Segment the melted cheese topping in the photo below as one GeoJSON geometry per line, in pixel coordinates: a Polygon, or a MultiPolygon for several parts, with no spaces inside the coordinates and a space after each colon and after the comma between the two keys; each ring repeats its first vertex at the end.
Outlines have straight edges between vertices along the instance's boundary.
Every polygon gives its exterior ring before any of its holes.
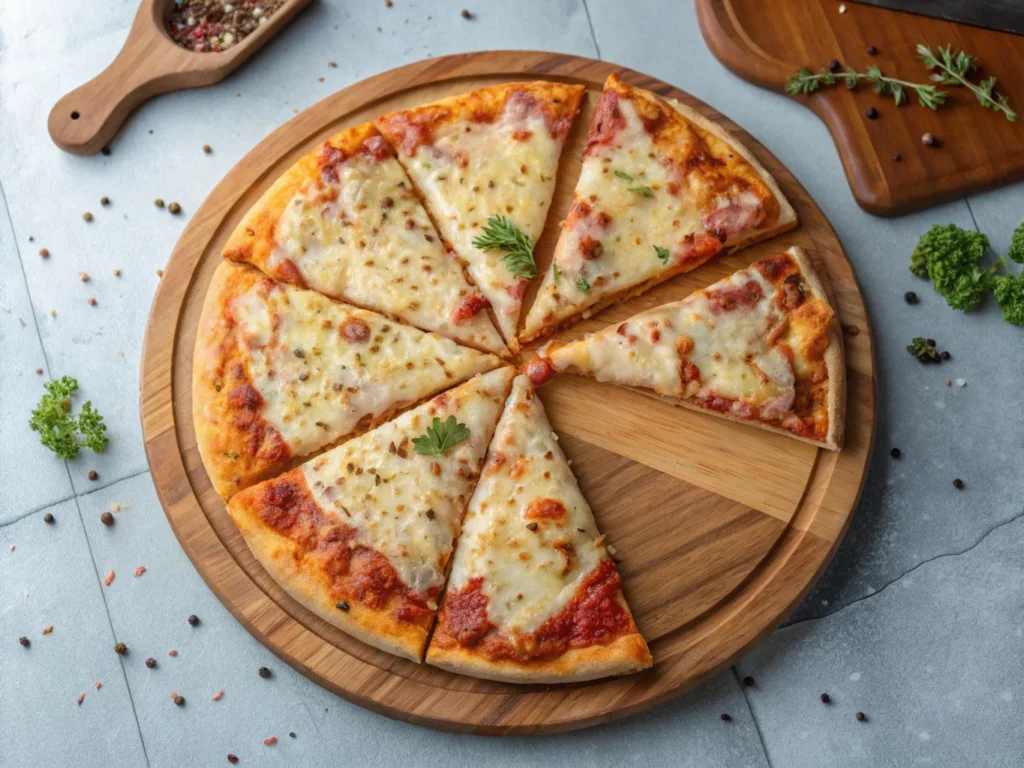
{"type": "Polygon", "coordinates": [[[315,292],[278,283],[268,290],[260,283],[231,301],[230,311],[238,327],[238,342],[247,354],[247,370],[251,382],[263,399],[262,417],[276,428],[295,455],[305,455],[353,431],[361,420],[419,400],[500,364],[496,357],[458,346],[451,340],[395,323],[377,314],[334,302],[315,292]],[[366,338],[352,339],[359,331],[366,338]]]}
{"type": "Polygon", "coordinates": [[[526,113],[510,101],[501,117],[491,124],[470,122],[447,124],[436,133],[432,145],[420,145],[412,158],[402,158],[409,173],[420,189],[443,236],[465,262],[471,278],[490,301],[501,331],[507,340],[514,337],[522,301],[522,291],[515,291],[518,278],[509,271],[502,259],[503,251],[493,249],[485,252],[472,246],[472,240],[480,235],[490,216],[505,215],[536,242],[542,232],[554,188],[562,140],[552,138],[543,116],[536,112],[526,113]]]}
{"type": "Polygon", "coordinates": [[[399,163],[392,156],[377,161],[360,153],[335,166],[337,182],[317,179],[295,195],[283,211],[275,227],[276,244],[268,259],[271,269],[289,259],[297,267],[308,287],[483,349],[501,353],[505,346],[484,311],[457,323],[452,316],[463,298],[475,292],[466,280],[460,263],[448,254],[399,163]]]}
{"type": "Polygon", "coordinates": [[[514,372],[508,367],[478,377],[376,429],[342,445],[303,465],[304,477],[321,511],[358,530],[353,543],[364,544],[385,556],[408,588],[421,595],[436,594],[443,584],[445,567],[459,532],[461,519],[477,478],[514,372]],[[441,455],[419,455],[410,441],[422,435],[435,417],[444,422],[450,414],[468,427],[471,435],[441,455]]]}
{"type": "Polygon", "coordinates": [[[608,556],[599,536],[594,519],[559,446],[541,405],[525,375],[517,377],[497,428],[479,484],[467,511],[449,582],[452,590],[462,588],[473,578],[482,577],[481,592],[488,597],[487,619],[508,634],[531,632],[560,611],[572,599],[581,580],[608,556]],[[550,499],[563,504],[566,513],[561,519],[531,514],[531,503],[550,499]]]}
{"type": "MultiPolygon", "coordinates": [[[[525,323],[524,332],[528,335],[557,320],[565,319],[609,296],[678,271],[693,249],[692,236],[706,234],[694,196],[681,189],[684,179],[667,163],[662,162],[662,155],[630,100],[620,99],[617,106],[625,124],[608,144],[599,144],[584,159],[574,198],[590,207],[590,214],[566,221],[555,249],[552,270],[548,271],[525,323]],[[587,241],[601,244],[597,257],[587,260],[587,241]],[[606,223],[599,220],[600,214],[608,216],[606,223]]],[[[756,194],[742,193],[738,205],[761,204],[756,194]]],[[[716,201],[721,208],[730,204],[728,198],[716,201]]]]}
{"type": "Polygon", "coordinates": [[[660,394],[680,398],[702,399],[717,397],[738,401],[733,410],[747,404],[758,407],[763,418],[777,418],[791,408],[795,394],[794,367],[773,341],[791,341],[784,320],[772,302],[777,290],[755,267],[741,271],[681,301],[664,305],[549,352],[554,369],[593,373],[597,380],[652,389],[660,394]],[[716,310],[714,296],[729,294],[740,295],[754,282],[764,296],[753,303],[716,310]],[[698,378],[684,370],[684,359],[697,368],[698,378]],[[781,337],[773,340],[771,335],[778,329],[781,337]]]}

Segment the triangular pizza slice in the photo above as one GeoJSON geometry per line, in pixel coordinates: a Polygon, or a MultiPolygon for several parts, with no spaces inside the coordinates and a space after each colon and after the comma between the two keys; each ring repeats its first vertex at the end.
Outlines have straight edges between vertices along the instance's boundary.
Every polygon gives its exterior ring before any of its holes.
{"type": "Polygon", "coordinates": [[[276,281],[247,266],[224,261],[215,272],[200,319],[193,359],[193,418],[200,455],[217,492],[224,498],[285,469],[294,458],[301,458],[357,430],[365,430],[399,410],[502,363],[497,357],[464,347],[447,338],[405,326],[380,315],[331,300],[321,294],[276,281]]]}
{"type": "Polygon", "coordinates": [[[426,662],[457,673],[517,683],[557,683],[587,680],[639,670],[651,666],[652,658],[626,604],[616,566],[528,378],[518,376],[493,439],[479,484],[469,504],[426,662]]]}
{"type": "Polygon", "coordinates": [[[834,310],[808,256],[800,248],[793,248],[760,261],[682,300],[652,309],[569,344],[546,343],[526,367],[531,378],[538,385],[555,372],[578,373],[616,384],[650,390],[681,405],[771,430],[835,451],[842,446],[845,417],[845,367],[841,334],[834,310]]]}
{"type": "Polygon", "coordinates": [[[485,297],[467,282],[462,264],[447,251],[388,142],[368,123],[338,133],[286,171],[251,208],[227,242],[222,254],[231,260],[253,264],[272,277],[325,294],[480,349],[501,354],[506,348],[487,314],[485,297]]]}
{"type": "Polygon", "coordinates": [[[293,598],[331,624],[373,646],[417,662],[421,661],[462,516],[478,479],[484,457],[515,372],[506,367],[476,377],[373,430],[327,452],[282,475],[233,496],[228,510],[256,558],[293,598]]]}
{"type": "Polygon", "coordinates": [[[529,280],[537,273],[532,250],[543,229],[552,198],[561,150],[580,104],[585,87],[551,82],[528,82],[495,85],[378,118],[376,125],[397,150],[398,156],[424,198],[429,211],[444,238],[466,264],[469,275],[490,302],[499,328],[508,343],[513,343],[522,302],[529,280]]]}
{"type": "Polygon", "coordinates": [[[677,274],[695,269],[723,250],[734,250],[795,226],[797,216],[770,175],[743,145],[712,121],[690,108],[627,84],[612,73],[591,120],[588,139],[573,206],[563,225],[552,261],[525,322],[520,339],[525,342],[645,290],[677,274]]]}

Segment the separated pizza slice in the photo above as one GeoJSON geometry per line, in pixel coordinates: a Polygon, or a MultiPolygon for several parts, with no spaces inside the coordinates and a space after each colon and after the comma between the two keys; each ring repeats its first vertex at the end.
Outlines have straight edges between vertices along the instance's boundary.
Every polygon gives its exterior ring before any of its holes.
{"type": "Polygon", "coordinates": [[[841,335],[835,313],[810,260],[800,248],[794,248],[761,261],[682,300],[661,306],[568,344],[547,343],[527,366],[531,379],[538,385],[555,372],[579,373],[617,384],[651,390],[677,404],[747,423],[834,450],[842,447],[845,415],[845,366],[841,335]]]}
{"type": "Polygon", "coordinates": [[[465,516],[450,575],[426,658],[429,663],[457,673],[517,683],[563,683],[627,673],[651,666],[652,658],[623,597],[620,578],[590,511],[527,376],[517,377],[492,441],[482,475],[465,516]]]}
{"type": "Polygon", "coordinates": [[[373,646],[417,662],[421,661],[454,543],[515,372],[505,367],[476,377],[364,435],[347,442],[278,477],[242,491],[229,501],[229,512],[257,560],[293,598],[331,624],[373,646]]]}
{"type": "Polygon", "coordinates": [[[506,348],[486,313],[487,301],[466,279],[462,264],[446,249],[390,146],[369,122],[338,133],[286,171],[251,208],[227,242],[222,255],[232,260],[253,264],[272,277],[369,309],[426,330],[436,332],[472,347],[501,354],[506,348]]]}
{"type": "Polygon", "coordinates": [[[380,315],[330,300],[321,294],[276,281],[247,266],[222,261],[208,291],[197,333],[193,365],[193,417],[199,451],[215,489],[223,498],[285,469],[294,458],[301,458],[357,430],[365,430],[401,409],[502,363],[495,356],[457,345],[449,339],[405,326],[380,315]]]}
{"type": "Polygon", "coordinates": [[[611,74],[592,118],[574,203],[562,227],[551,265],[526,319],[520,340],[531,340],[705,263],[724,249],[731,251],[791,228],[796,222],[795,213],[770,175],[741,143],[713,122],[691,108],[627,84],[611,74]]]}
{"type": "Polygon", "coordinates": [[[379,118],[376,125],[398,151],[398,157],[423,196],[428,209],[443,236],[467,266],[469,275],[490,302],[499,328],[508,343],[513,344],[523,297],[529,280],[537,273],[532,250],[541,234],[553,194],[561,149],[580,105],[584,87],[551,82],[499,84],[379,118]]]}

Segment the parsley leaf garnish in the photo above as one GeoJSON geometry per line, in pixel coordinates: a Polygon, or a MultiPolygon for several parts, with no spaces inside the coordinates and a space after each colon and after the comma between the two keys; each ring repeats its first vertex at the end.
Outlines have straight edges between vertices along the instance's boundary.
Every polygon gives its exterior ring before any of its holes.
{"type": "Polygon", "coordinates": [[[445,423],[436,417],[433,419],[432,426],[428,427],[424,435],[413,439],[414,450],[421,455],[436,455],[443,454],[453,446],[469,437],[471,433],[465,424],[458,423],[454,415],[450,415],[445,423]]]}
{"type": "Polygon", "coordinates": [[[588,293],[591,289],[591,286],[584,276],[580,276],[576,281],[576,285],[577,289],[584,293],[588,293]]]}
{"type": "Polygon", "coordinates": [[[634,180],[634,177],[624,172],[619,170],[615,170],[614,175],[619,178],[630,182],[634,180]]]}
{"type": "Polygon", "coordinates": [[[554,282],[557,284],[560,280],[561,273],[556,263],[552,263],[552,273],[554,282]]]}
{"type": "Polygon", "coordinates": [[[516,276],[529,279],[536,275],[536,264],[533,257],[534,241],[509,219],[503,216],[491,216],[483,230],[483,234],[474,238],[472,242],[473,246],[482,250],[498,249],[506,251],[501,258],[511,273],[516,276]]]}
{"type": "Polygon", "coordinates": [[[633,186],[628,188],[628,191],[633,193],[638,194],[644,197],[653,198],[654,196],[654,192],[650,186],[633,186]]]}
{"type": "Polygon", "coordinates": [[[655,245],[653,247],[659,260],[660,260],[663,265],[667,264],[670,258],[671,254],[669,249],[655,245]]]}
{"type": "Polygon", "coordinates": [[[76,457],[81,447],[86,447],[95,452],[102,451],[109,441],[105,435],[106,427],[100,414],[92,408],[91,401],[84,403],[77,417],[71,414],[71,395],[79,389],[77,379],[65,376],[59,380],[49,381],[44,385],[47,390],[32,413],[29,426],[41,435],[41,443],[63,459],[71,459],[76,457]]]}

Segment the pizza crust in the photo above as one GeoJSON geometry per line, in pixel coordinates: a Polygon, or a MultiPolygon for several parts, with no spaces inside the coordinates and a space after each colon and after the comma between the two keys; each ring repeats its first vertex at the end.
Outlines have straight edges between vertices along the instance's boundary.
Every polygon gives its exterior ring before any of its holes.
{"type": "MultiPolygon", "coordinates": [[[[356,601],[349,602],[349,611],[338,609],[323,580],[317,574],[317,566],[304,556],[296,543],[268,528],[261,520],[252,500],[255,496],[254,492],[243,491],[232,498],[228,505],[228,511],[254,556],[277,583],[295,600],[325,621],[368,645],[418,663],[422,662],[428,634],[426,629],[415,624],[398,622],[391,617],[387,611],[376,611],[356,601]]],[[[291,470],[301,479],[301,469],[291,470]]]]}
{"type": "Polygon", "coordinates": [[[607,645],[598,645],[577,649],[571,649],[554,659],[531,662],[519,662],[511,660],[491,660],[463,647],[440,648],[432,644],[428,650],[426,658],[427,663],[451,672],[495,681],[522,684],[559,684],[581,682],[612,676],[627,674],[651,667],[653,662],[645,642],[639,632],[619,637],[607,645]]]}

